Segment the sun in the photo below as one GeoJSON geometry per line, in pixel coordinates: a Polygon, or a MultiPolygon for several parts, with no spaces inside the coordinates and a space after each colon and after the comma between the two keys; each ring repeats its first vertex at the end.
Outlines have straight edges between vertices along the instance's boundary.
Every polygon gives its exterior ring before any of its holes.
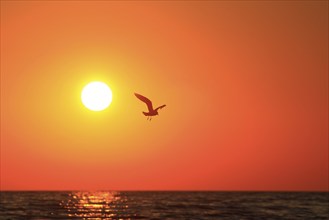
{"type": "Polygon", "coordinates": [[[105,109],[111,104],[112,100],[112,92],[110,88],[107,84],[98,81],[94,81],[87,84],[83,89],[81,93],[81,100],[85,107],[93,111],[101,111],[105,109]]]}

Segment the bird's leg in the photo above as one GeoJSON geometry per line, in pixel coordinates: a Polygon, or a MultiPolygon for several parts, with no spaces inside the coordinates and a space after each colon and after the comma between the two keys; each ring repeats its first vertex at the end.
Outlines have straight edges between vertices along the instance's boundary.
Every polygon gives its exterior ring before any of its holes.
{"type": "Polygon", "coordinates": [[[152,117],[150,117],[150,122],[152,119],[152,117]]]}

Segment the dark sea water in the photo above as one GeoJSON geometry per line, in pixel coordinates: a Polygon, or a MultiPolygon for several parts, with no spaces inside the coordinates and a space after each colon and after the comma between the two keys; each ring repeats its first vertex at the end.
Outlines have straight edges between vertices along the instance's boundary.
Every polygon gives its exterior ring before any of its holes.
{"type": "Polygon", "coordinates": [[[121,192],[107,191],[91,192],[87,191],[83,192],[74,191],[72,192],[0,192],[0,219],[117,219],[207,219],[230,220],[248,220],[277,219],[298,220],[302,219],[309,220],[329,220],[329,193],[291,192],[121,192]]]}

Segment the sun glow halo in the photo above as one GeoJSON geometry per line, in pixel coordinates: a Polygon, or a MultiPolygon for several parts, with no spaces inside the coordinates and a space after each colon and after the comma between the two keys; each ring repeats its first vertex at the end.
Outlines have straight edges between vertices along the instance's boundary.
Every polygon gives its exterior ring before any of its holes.
{"type": "Polygon", "coordinates": [[[93,111],[101,111],[105,109],[111,104],[112,100],[112,92],[108,85],[102,82],[96,81],[97,82],[92,82],[86,85],[83,89],[81,93],[81,100],[85,107],[93,111]]]}

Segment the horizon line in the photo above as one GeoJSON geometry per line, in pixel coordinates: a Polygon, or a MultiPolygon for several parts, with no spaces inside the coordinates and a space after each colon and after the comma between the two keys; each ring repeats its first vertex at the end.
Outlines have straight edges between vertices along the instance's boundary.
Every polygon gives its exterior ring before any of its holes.
{"type": "Polygon", "coordinates": [[[95,189],[86,189],[78,190],[80,189],[69,190],[71,189],[59,190],[54,189],[48,190],[44,189],[40,190],[35,189],[27,190],[11,190],[13,189],[5,190],[1,190],[0,188],[0,192],[80,192],[84,191],[95,192],[142,192],[269,192],[267,193],[276,192],[283,192],[281,193],[288,192],[314,192],[314,193],[318,192],[325,193],[329,193],[329,189],[325,190],[159,190],[161,189],[155,190],[115,190],[95,189]]]}

